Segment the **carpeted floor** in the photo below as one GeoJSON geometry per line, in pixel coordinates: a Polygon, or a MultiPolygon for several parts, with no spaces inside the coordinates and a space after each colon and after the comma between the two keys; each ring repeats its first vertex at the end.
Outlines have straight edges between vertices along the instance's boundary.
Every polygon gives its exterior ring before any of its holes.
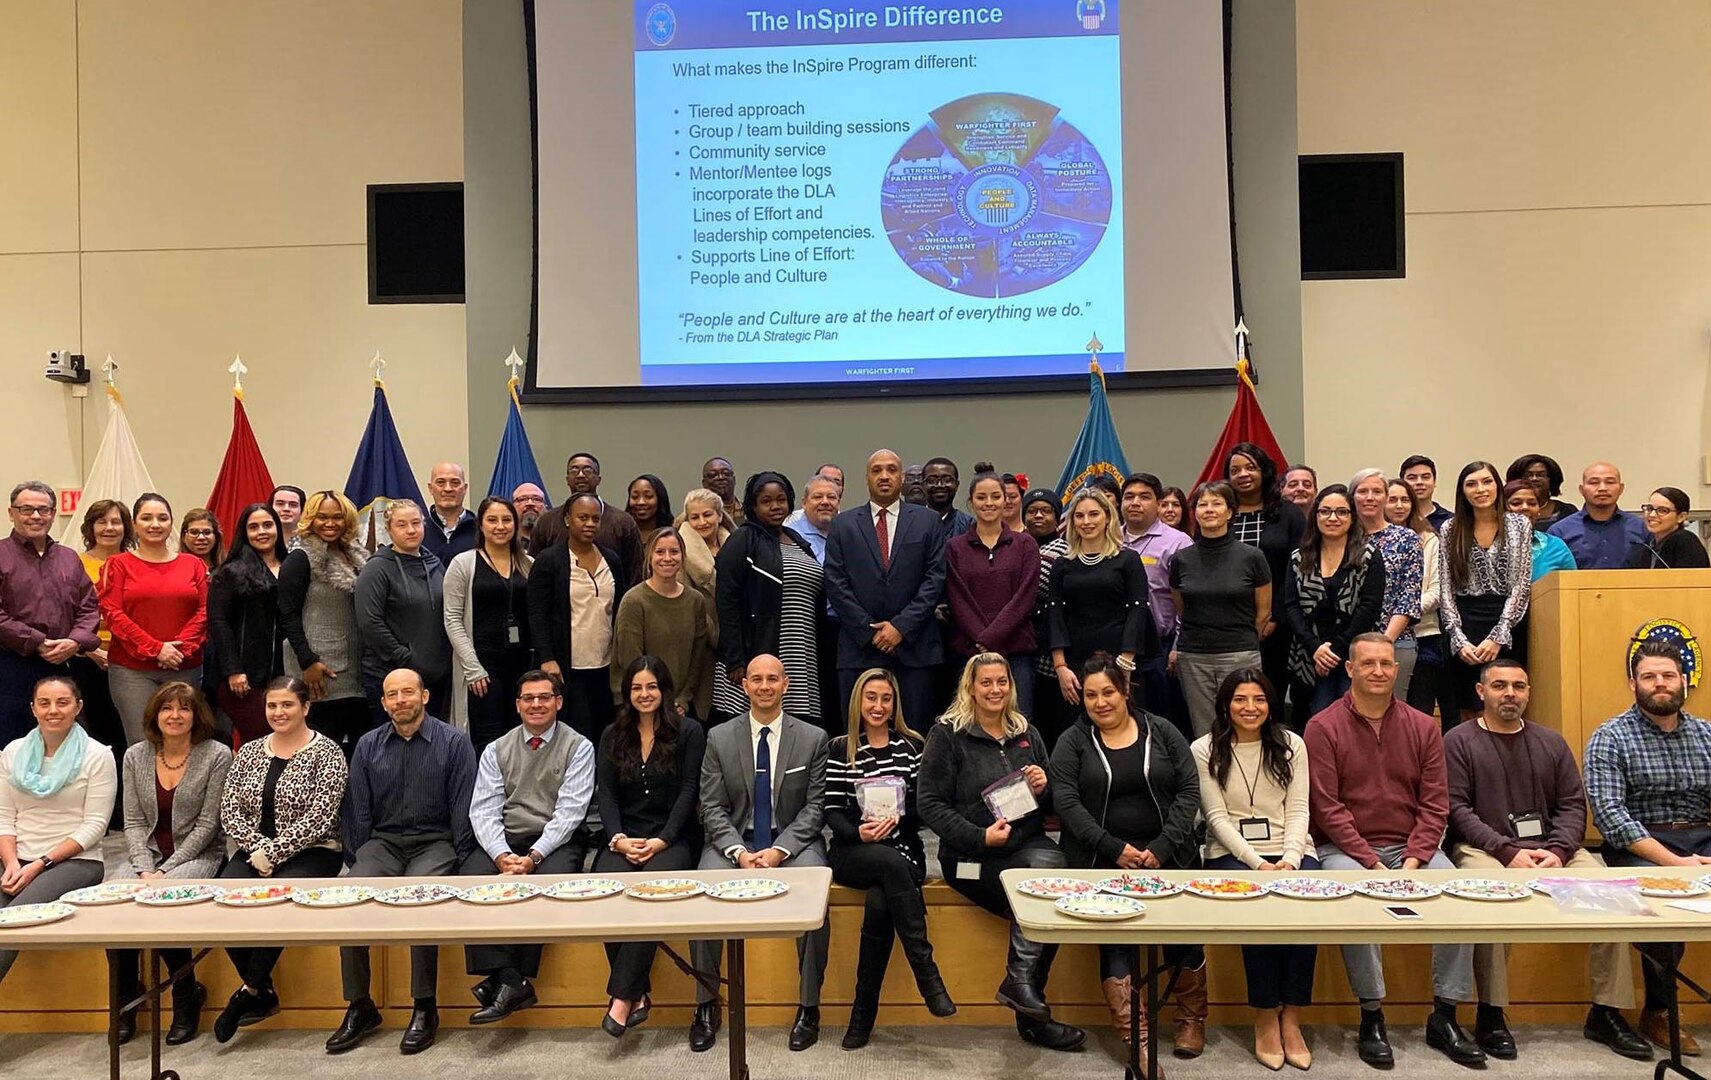
{"type": "MultiPolygon", "coordinates": [[[[206,1033],[189,1046],[168,1049],[163,1063],[187,1080],[277,1080],[309,1076],[317,1080],[443,1077],[452,1080],[471,1078],[607,1080],[723,1076],[727,1066],[725,1039],[709,1054],[690,1054],[682,1030],[640,1030],[618,1043],[597,1030],[450,1031],[427,1053],[408,1059],[397,1054],[397,1030],[382,1030],[349,1054],[333,1058],[321,1050],[325,1034],[306,1031],[246,1032],[222,1048],[206,1033]]],[[[820,1045],[798,1055],[788,1052],[783,1029],[766,1029],[750,1037],[750,1063],[753,1079],[946,1080],[1122,1080],[1118,1043],[1106,1030],[1079,1053],[1055,1054],[1021,1043],[1010,1030],[957,1027],[880,1030],[865,1051],[845,1052],[838,1047],[841,1028],[826,1028],[820,1045]]],[[[1514,1080],[1648,1077],[1653,1065],[1625,1060],[1582,1038],[1578,1029],[1523,1028],[1517,1032],[1522,1054],[1517,1062],[1491,1062],[1485,1073],[1514,1080]]],[[[1398,1063],[1389,1073],[1379,1073],[1358,1062],[1352,1029],[1318,1029],[1309,1034],[1316,1056],[1311,1075],[1326,1080],[1341,1078],[1443,1078],[1463,1071],[1424,1045],[1420,1030],[1392,1028],[1398,1063]]],[[[107,1075],[106,1043],[101,1036],[0,1035],[0,1055],[7,1076],[94,1080],[107,1075]]],[[[1193,1062],[1160,1057],[1170,1078],[1262,1077],[1269,1074],[1250,1056],[1251,1031],[1222,1029],[1210,1032],[1207,1053],[1193,1062]]],[[[126,1076],[147,1076],[147,1041],[140,1039],[126,1049],[126,1076]]]]}

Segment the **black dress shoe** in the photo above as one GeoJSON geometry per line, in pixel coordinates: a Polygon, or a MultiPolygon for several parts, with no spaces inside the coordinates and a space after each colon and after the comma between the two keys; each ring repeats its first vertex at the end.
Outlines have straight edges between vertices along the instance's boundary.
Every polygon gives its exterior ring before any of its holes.
{"type": "Polygon", "coordinates": [[[1648,1061],[1654,1059],[1650,1042],[1632,1029],[1621,1012],[1612,1008],[1594,1005],[1588,1013],[1583,1028],[1583,1037],[1607,1046],[1619,1055],[1635,1060],[1648,1061]]]}
{"type": "Polygon", "coordinates": [[[135,1010],[126,1010],[121,1012],[117,1026],[117,1040],[120,1045],[125,1045],[134,1038],[137,1030],[137,1019],[135,1010]]]}
{"type": "Polygon", "coordinates": [[[1039,1021],[1018,1015],[1017,1020],[1017,1032],[1025,1040],[1047,1049],[1059,1051],[1074,1051],[1082,1047],[1086,1040],[1086,1032],[1078,1027],[1054,1021],[1039,1021]]]}
{"type": "Polygon", "coordinates": [[[1036,987],[1025,981],[1007,978],[1000,986],[995,996],[998,1002],[1012,1009],[1020,1015],[1041,1022],[1049,1022],[1051,1018],[1049,1007],[1036,987]]]}
{"type": "Polygon", "coordinates": [[[1474,1033],[1475,1042],[1489,1055],[1502,1060],[1515,1060],[1519,1054],[1512,1032],[1507,1028],[1506,1019],[1501,1009],[1480,1006],[1474,1033]]]}
{"type": "Polygon", "coordinates": [[[495,976],[488,976],[470,988],[472,995],[481,1007],[485,1008],[491,1005],[499,984],[495,976]]]}
{"type": "Polygon", "coordinates": [[[470,1024],[487,1024],[502,1020],[516,1011],[537,1005],[537,996],[532,984],[525,980],[519,985],[501,984],[492,998],[490,1004],[470,1016],[470,1024]]]}
{"type": "Polygon", "coordinates": [[[1394,1065],[1394,1053],[1389,1042],[1382,1011],[1362,1009],[1358,1040],[1358,1055],[1364,1063],[1377,1068],[1388,1068],[1394,1065]]]}
{"type": "Polygon", "coordinates": [[[172,1022],[164,1041],[168,1045],[181,1045],[195,1039],[199,1033],[201,1014],[207,999],[207,988],[199,982],[194,982],[191,991],[181,999],[174,993],[173,1002],[172,1022]]]}
{"type": "Polygon", "coordinates": [[[719,1011],[716,1001],[698,1004],[695,1015],[689,1029],[689,1045],[692,1052],[705,1052],[713,1047],[720,1022],[719,1011]]]}
{"type": "Polygon", "coordinates": [[[381,1014],[371,999],[365,998],[350,1004],[340,1025],[326,1041],[325,1048],[328,1053],[336,1054],[346,1052],[358,1045],[365,1036],[382,1025],[381,1014]]]}
{"type": "Polygon", "coordinates": [[[1474,1039],[1470,1037],[1454,1018],[1443,1015],[1434,1011],[1428,1018],[1426,1026],[1426,1039],[1427,1045],[1440,1051],[1454,1063],[1469,1067],[1483,1066],[1486,1061],[1486,1053],[1474,1039]]]}
{"type": "Polygon", "coordinates": [[[789,1038],[789,1049],[794,1052],[804,1051],[817,1043],[820,1033],[820,1011],[818,1007],[800,1006],[789,1038]]]}
{"type": "Polygon", "coordinates": [[[626,1029],[632,1029],[641,1025],[647,1021],[651,1014],[651,995],[644,994],[639,1005],[633,1006],[625,1025],[626,1029]]]}
{"type": "MultiPolygon", "coordinates": [[[[431,1007],[417,1007],[413,1011],[409,1022],[400,1043],[400,1052],[405,1055],[417,1054],[431,1047],[434,1043],[439,1023],[437,1008],[431,1007]]],[[[510,987],[502,987],[495,999],[496,1005],[499,999],[510,987]]]]}
{"type": "Polygon", "coordinates": [[[215,1021],[213,1028],[215,1038],[218,1043],[226,1043],[233,1037],[239,1027],[252,1025],[279,1012],[280,1006],[277,993],[270,989],[253,994],[241,986],[231,996],[227,1004],[215,1021]]]}

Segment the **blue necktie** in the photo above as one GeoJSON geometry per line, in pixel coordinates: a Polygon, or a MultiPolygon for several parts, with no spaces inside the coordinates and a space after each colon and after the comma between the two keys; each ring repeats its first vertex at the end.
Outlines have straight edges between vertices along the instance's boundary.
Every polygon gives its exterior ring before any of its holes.
{"type": "Polygon", "coordinates": [[[756,753],[756,767],[753,803],[753,835],[755,851],[763,851],[773,845],[771,776],[770,726],[762,726],[756,753]]]}

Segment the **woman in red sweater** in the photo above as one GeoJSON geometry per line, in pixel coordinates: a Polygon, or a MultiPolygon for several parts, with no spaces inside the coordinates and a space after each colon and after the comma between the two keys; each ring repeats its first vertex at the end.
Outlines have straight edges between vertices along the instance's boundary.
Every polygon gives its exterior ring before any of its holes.
{"type": "Polygon", "coordinates": [[[150,697],[161,684],[176,680],[198,685],[206,635],[207,566],[201,558],[188,553],[174,553],[167,545],[173,529],[173,513],[165,497],[151,492],[138,497],[132,510],[137,542],[134,551],[121,552],[106,561],[99,590],[100,609],[113,635],[108,654],[110,692],[124,728],[128,746],[143,739],[143,713],[150,697]]]}
{"type": "Polygon", "coordinates": [[[1030,534],[1008,530],[1004,521],[1006,495],[1002,478],[993,472],[978,472],[970,484],[968,504],[976,522],[967,532],[946,541],[946,599],[951,626],[949,645],[960,663],[981,652],[995,652],[1007,657],[1013,674],[1019,709],[1026,717],[1033,718],[1035,633],[1031,617],[1039,586],[1039,550],[1030,534]]]}

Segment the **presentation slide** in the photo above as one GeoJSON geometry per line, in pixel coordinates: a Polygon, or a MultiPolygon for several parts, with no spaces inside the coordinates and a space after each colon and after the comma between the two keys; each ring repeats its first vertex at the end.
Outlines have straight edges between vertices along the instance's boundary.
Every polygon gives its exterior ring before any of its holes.
{"type": "Polygon", "coordinates": [[[947,7],[866,2],[819,8],[698,0],[638,1],[635,73],[641,378],[648,385],[770,380],[797,382],[987,378],[1075,373],[1087,369],[1082,344],[1098,333],[1108,370],[1122,371],[1124,314],[1119,37],[1116,4],[1110,0],[947,7]]]}

